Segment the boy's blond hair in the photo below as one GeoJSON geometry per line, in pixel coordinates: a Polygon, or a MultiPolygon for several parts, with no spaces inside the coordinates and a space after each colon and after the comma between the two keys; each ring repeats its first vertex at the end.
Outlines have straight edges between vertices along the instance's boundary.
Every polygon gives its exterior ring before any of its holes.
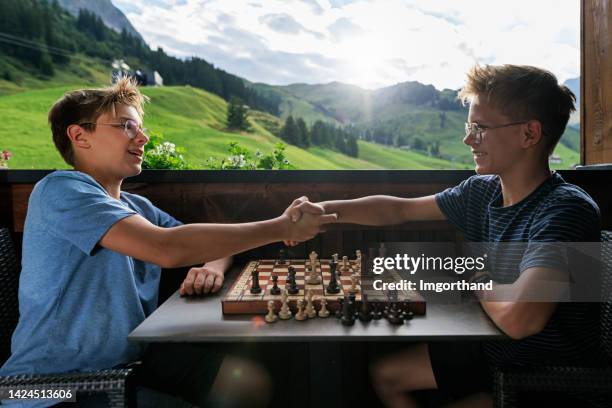
{"type": "Polygon", "coordinates": [[[97,89],[84,89],[72,91],[67,93],[53,105],[48,114],[48,120],[50,125],[55,146],[65,161],[70,165],[74,166],[74,154],[71,142],[67,135],[67,128],[72,125],[77,124],[90,131],[95,131],[95,123],[101,114],[111,112],[115,115],[116,104],[121,104],[134,107],[142,119],[144,115],[143,105],[150,99],[146,96],[141,94],[134,79],[125,76],[119,78],[113,86],[97,89]]]}
{"type": "Polygon", "coordinates": [[[544,146],[547,156],[551,154],[566,128],[571,112],[575,111],[574,103],[576,99],[575,95],[564,85],[559,85],[555,75],[546,70],[531,66],[507,65],[476,65],[469,71],[466,85],[459,93],[458,97],[466,105],[476,94],[487,103],[513,121],[524,121],[536,119],[542,124],[544,146]]]}

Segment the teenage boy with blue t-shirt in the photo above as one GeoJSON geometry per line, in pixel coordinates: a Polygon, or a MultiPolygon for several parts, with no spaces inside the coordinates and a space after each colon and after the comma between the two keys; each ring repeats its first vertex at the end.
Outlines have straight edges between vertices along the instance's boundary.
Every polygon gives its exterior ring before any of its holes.
{"type": "MultiPolygon", "coordinates": [[[[339,222],[372,225],[392,225],[411,221],[448,220],[463,232],[467,241],[492,243],[509,242],[599,242],[600,216],[598,206],[583,190],[566,182],[549,168],[548,159],[562,135],[574,106],[575,97],[567,87],[558,84],[556,77],[550,72],[530,66],[476,66],[469,72],[467,83],[458,96],[470,105],[464,143],[472,149],[477,175],[436,195],[418,198],[402,198],[387,196],[373,196],[350,200],[317,203],[329,213],[337,213],[339,222]]],[[[600,354],[597,342],[598,304],[523,301],[526,292],[537,280],[562,277],[558,262],[545,255],[534,245],[521,252],[504,251],[503,267],[492,271],[495,284],[493,294],[509,288],[517,300],[492,301],[480,294],[480,304],[490,318],[512,340],[495,342],[421,343],[373,364],[372,375],[375,389],[387,407],[415,407],[418,403],[410,391],[437,389],[458,400],[456,406],[492,406],[490,368],[495,364],[531,365],[579,362],[595,364],[600,354]]],[[[317,209],[305,201],[290,211],[298,213],[303,209],[317,209]]]]}
{"type": "MultiPolygon", "coordinates": [[[[184,294],[216,292],[221,286],[231,255],[266,244],[287,239],[306,240],[317,234],[321,225],[334,219],[334,215],[306,214],[297,221],[289,218],[288,211],[275,219],[241,224],[182,224],[143,197],[120,191],[123,179],[140,174],[145,144],[150,140],[142,127],[144,97],[132,81],[124,77],[110,88],[70,91],[52,107],[49,117],[54,142],[62,157],[76,170],[53,172],[37,183],[30,196],[23,238],[23,257],[19,288],[20,319],[12,337],[12,354],[0,370],[0,376],[23,374],[38,374],[105,369],[143,359],[143,384],[177,394],[193,404],[203,405],[208,401],[206,395],[219,369],[229,371],[237,367],[220,365],[225,353],[212,349],[172,345],[165,347],[153,346],[146,353],[142,345],[127,342],[127,335],[156,309],[161,269],[205,263],[202,267],[191,269],[180,290],[184,294]]],[[[251,404],[266,392],[260,388],[264,376],[248,363],[232,361],[244,371],[251,366],[253,393],[249,394],[249,383],[236,383],[251,404]]],[[[223,378],[237,378],[225,373],[223,378]]],[[[293,206],[306,198],[295,200],[293,206]]]]}

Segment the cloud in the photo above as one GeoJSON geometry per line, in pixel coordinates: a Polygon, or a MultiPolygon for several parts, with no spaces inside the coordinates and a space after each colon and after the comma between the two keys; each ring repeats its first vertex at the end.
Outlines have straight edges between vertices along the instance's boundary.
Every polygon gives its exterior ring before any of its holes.
{"type": "Polygon", "coordinates": [[[246,2],[239,0],[113,0],[152,47],[162,46],[168,53],[181,57],[198,56],[223,69],[251,80],[276,84],[342,81],[369,87],[378,87],[411,80],[434,84],[439,89],[460,87],[465,79],[465,74],[474,63],[524,63],[550,69],[562,80],[580,75],[579,20],[579,2],[568,0],[517,0],[506,2],[439,0],[435,1],[407,0],[252,0],[246,2]]]}
{"type": "Polygon", "coordinates": [[[344,17],[338,19],[332,24],[328,27],[328,29],[334,40],[338,41],[355,36],[362,35],[365,31],[358,25],[354,23],[349,19],[344,17]]]}

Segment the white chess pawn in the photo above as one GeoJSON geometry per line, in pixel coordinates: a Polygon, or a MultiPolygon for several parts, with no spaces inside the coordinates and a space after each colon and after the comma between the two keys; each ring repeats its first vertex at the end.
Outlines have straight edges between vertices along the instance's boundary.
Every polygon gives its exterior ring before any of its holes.
{"type": "Polygon", "coordinates": [[[353,274],[352,276],[351,274],[351,285],[349,289],[349,293],[353,294],[358,292],[357,287],[358,276],[357,274],[353,274]]]}
{"type": "Polygon", "coordinates": [[[325,318],[329,316],[330,314],[329,310],[326,308],[327,302],[325,298],[321,298],[320,304],[321,304],[320,310],[318,312],[318,316],[322,318],[325,318]]]}
{"type": "Polygon", "coordinates": [[[342,259],[342,266],[341,270],[344,271],[348,271],[349,269],[348,256],[343,256],[342,259]]]}
{"type": "Polygon", "coordinates": [[[279,317],[275,314],[274,307],[274,302],[275,301],[272,300],[268,301],[268,312],[265,317],[265,321],[268,323],[273,323],[277,321],[279,317]]]}
{"type": "Polygon", "coordinates": [[[312,290],[308,290],[307,299],[307,303],[306,307],[305,312],[308,317],[308,318],[312,318],[316,317],[317,313],[314,306],[312,290]]]}
{"type": "Polygon", "coordinates": [[[298,298],[297,303],[298,310],[295,315],[295,319],[298,321],[303,321],[307,319],[308,317],[304,312],[304,301],[303,299],[299,299],[298,298]]]}
{"type": "Polygon", "coordinates": [[[288,297],[286,289],[283,289],[282,296],[281,294],[282,303],[281,308],[279,314],[279,318],[283,320],[287,320],[291,318],[292,317],[292,313],[289,307],[288,302],[288,297]]]}
{"type": "Polygon", "coordinates": [[[338,263],[338,255],[337,253],[332,255],[332,259],[334,263],[338,263]]]}

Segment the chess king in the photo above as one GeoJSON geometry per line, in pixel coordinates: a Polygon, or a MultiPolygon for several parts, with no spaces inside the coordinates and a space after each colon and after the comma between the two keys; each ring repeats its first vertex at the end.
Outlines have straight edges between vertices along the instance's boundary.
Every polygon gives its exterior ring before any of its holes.
{"type": "MultiPolygon", "coordinates": [[[[233,225],[197,223],[185,225],[155,206],[144,197],[121,191],[122,181],[141,172],[144,150],[149,138],[143,124],[145,98],[131,79],[121,78],[113,86],[102,89],[85,89],[68,92],[52,106],[48,117],[55,146],[63,158],[75,170],[52,172],[35,185],[29,200],[23,240],[23,256],[19,295],[20,318],[12,339],[12,355],[0,369],[0,376],[95,370],[115,367],[140,359],[143,363],[142,385],[152,388],[164,383],[169,390],[180,390],[180,396],[193,405],[206,406],[208,393],[218,372],[221,378],[231,379],[235,364],[224,362],[224,353],[211,349],[184,345],[150,346],[146,352],[138,345],[127,341],[128,334],[156,308],[161,269],[205,263],[202,267],[191,269],[181,288],[181,294],[216,292],[221,286],[231,255],[269,243],[285,240],[307,240],[316,235],[323,224],[335,220],[335,215],[310,214],[293,223],[288,210],[274,219],[233,225]]],[[[214,397],[240,400],[226,403],[238,406],[257,404],[265,393],[265,372],[244,361],[240,366],[245,378],[255,379],[240,384],[241,392],[214,397]]],[[[301,198],[290,204],[289,210],[305,200],[301,198]]],[[[227,390],[232,389],[232,384],[219,384],[227,390]]]]}
{"type": "MultiPolygon", "coordinates": [[[[416,198],[406,198],[378,195],[343,201],[328,201],[315,204],[304,202],[292,208],[291,212],[316,213],[322,206],[326,212],[338,214],[337,222],[370,225],[391,225],[420,220],[447,220],[461,230],[469,242],[597,242],[600,234],[600,212],[595,202],[581,189],[567,182],[549,168],[548,159],[562,135],[574,106],[575,96],[566,86],[560,84],[551,72],[531,66],[501,65],[473,66],[458,97],[470,106],[462,142],[472,151],[476,174],[454,187],[434,195],[416,198]]],[[[503,277],[493,270],[494,290],[488,295],[478,293],[482,308],[491,319],[510,338],[506,341],[424,343],[407,347],[402,352],[377,361],[372,367],[374,387],[385,405],[412,407],[418,404],[409,392],[424,389],[437,389],[471,407],[492,405],[489,371],[492,365],[520,364],[524,366],[555,365],[575,362],[596,364],[600,357],[596,334],[589,329],[597,326],[597,304],[550,302],[493,301],[497,292],[512,290],[520,300],[522,291],[540,276],[558,276],[565,267],[529,251],[505,255],[503,277]]]]}

